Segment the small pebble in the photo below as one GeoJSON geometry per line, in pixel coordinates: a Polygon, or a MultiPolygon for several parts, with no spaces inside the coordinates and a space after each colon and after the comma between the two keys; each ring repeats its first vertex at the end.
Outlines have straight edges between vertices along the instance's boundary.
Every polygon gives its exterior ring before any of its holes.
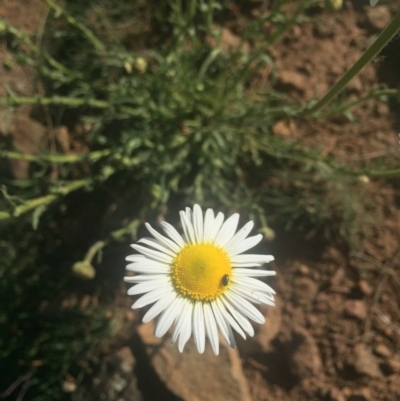
{"type": "Polygon", "coordinates": [[[359,300],[347,300],[345,303],[344,310],[344,314],[348,317],[356,318],[357,319],[361,320],[365,320],[367,316],[368,313],[367,308],[364,302],[359,300]]]}
{"type": "Polygon", "coordinates": [[[384,344],[378,344],[374,349],[375,354],[376,354],[383,357],[387,358],[391,356],[392,354],[391,350],[384,344]]]}

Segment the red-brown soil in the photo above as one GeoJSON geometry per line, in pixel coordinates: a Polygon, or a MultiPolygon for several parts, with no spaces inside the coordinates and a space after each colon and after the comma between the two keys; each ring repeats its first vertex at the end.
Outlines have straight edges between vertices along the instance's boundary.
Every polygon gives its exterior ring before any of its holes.
{"type": "MultiPolygon", "coordinates": [[[[150,324],[140,325],[140,315],[130,311],[125,287],[121,286],[114,310],[110,311],[110,319],[116,321],[115,338],[92,372],[92,379],[71,393],[74,400],[97,400],[105,393],[108,400],[179,400],[328,401],[400,401],[400,245],[399,180],[361,179],[371,222],[362,231],[362,240],[353,251],[312,238],[306,239],[279,233],[272,244],[265,245],[276,257],[273,267],[278,273],[271,285],[277,290],[277,307],[265,309],[267,324],[258,328],[254,338],[240,344],[235,351],[222,347],[220,357],[213,356],[209,348],[201,358],[190,344],[181,356],[166,338],[160,342],[153,337],[150,324]]],[[[303,103],[315,93],[321,95],[352,65],[391,18],[387,6],[354,10],[350,3],[337,13],[320,13],[315,21],[296,26],[279,42],[274,45],[272,53],[277,71],[276,87],[285,91],[294,99],[303,103]]],[[[334,155],[357,166],[383,155],[398,157],[400,117],[398,103],[389,104],[373,99],[353,109],[353,123],[341,115],[321,120],[280,121],[274,128],[274,133],[319,150],[324,155],[334,155]]],[[[354,79],[346,91],[355,100],[380,83],[400,84],[399,66],[388,63],[389,53],[379,58],[354,79]]],[[[22,18],[17,5],[25,7],[25,1],[10,0],[0,4],[0,13],[25,29],[32,30],[31,19],[22,18]]],[[[21,130],[39,132],[31,150],[21,146],[21,150],[35,152],[47,132],[36,127],[38,123],[25,117],[25,128],[11,132],[18,146],[21,130]]],[[[21,71],[17,70],[7,81],[20,80],[21,71]]],[[[26,175],[26,167],[22,166],[14,175],[26,175]]],[[[66,378],[65,386],[74,379],[66,378]]],[[[384,51],[396,51],[395,46],[384,51]]]]}

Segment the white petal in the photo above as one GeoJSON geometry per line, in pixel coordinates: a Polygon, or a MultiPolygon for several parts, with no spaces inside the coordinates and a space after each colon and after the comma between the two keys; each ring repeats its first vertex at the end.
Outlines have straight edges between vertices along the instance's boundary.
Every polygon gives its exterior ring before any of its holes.
{"type": "Polygon", "coordinates": [[[161,244],[156,240],[151,238],[143,238],[139,240],[138,243],[143,243],[168,255],[172,257],[173,259],[176,255],[176,254],[161,244]]]}
{"type": "Polygon", "coordinates": [[[183,298],[183,302],[182,313],[181,313],[176,317],[176,321],[174,327],[171,339],[171,343],[173,344],[175,343],[183,328],[184,324],[185,311],[189,310],[188,309],[188,305],[189,301],[188,300],[183,298]]]}
{"type": "Polygon", "coordinates": [[[244,268],[251,267],[259,267],[263,265],[260,263],[248,262],[246,263],[232,263],[232,267],[237,268],[235,267],[241,268],[246,267],[244,268]]]}
{"type": "Polygon", "coordinates": [[[193,313],[193,330],[194,340],[198,351],[201,355],[204,351],[205,345],[205,326],[203,313],[202,302],[196,302],[194,306],[193,313]]]}
{"type": "Polygon", "coordinates": [[[140,283],[130,288],[127,293],[129,295],[135,295],[144,293],[152,291],[163,286],[170,281],[169,280],[166,276],[163,276],[163,277],[153,280],[140,283]]]}
{"type": "MultiPolygon", "coordinates": [[[[125,258],[126,261],[135,262],[146,260],[148,260],[144,255],[138,254],[133,254],[135,255],[130,255],[125,258]]],[[[131,246],[133,246],[132,244],[131,246]]]]}
{"type": "Polygon", "coordinates": [[[128,276],[124,277],[124,281],[130,283],[136,283],[149,281],[161,278],[162,277],[166,277],[166,275],[164,274],[156,274],[152,275],[148,274],[140,274],[142,275],[128,276]]]}
{"type": "Polygon", "coordinates": [[[238,285],[231,285],[229,290],[245,299],[246,300],[254,304],[262,305],[261,304],[263,303],[257,299],[251,291],[246,290],[237,286],[238,285]]]}
{"type": "Polygon", "coordinates": [[[270,286],[263,282],[257,279],[249,277],[243,277],[237,278],[233,276],[232,281],[241,285],[247,287],[251,290],[259,291],[264,292],[268,292],[273,294],[277,294],[276,293],[270,286]]]}
{"type": "Polygon", "coordinates": [[[234,278],[235,277],[257,277],[268,276],[272,276],[276,275],[276,271],[266,270],[249,269],[243,268],[235,268],[232,270],[234,278]]]}
{"type": "Polygon", "coordinates": [[[186,306],[180,318],[182,319],[181,328],[179,334],[178,348],[180,352],[182,352],[186,343],[189,339],[191,335],[192,331],[192,322],[193,308],[193,304],[190,302],[186,300],[186,306]]]}
{"type": "Polygon", "coordinates": [[[181,211],[180,213],[182,228],[183,226],[184,235],[187,243],[191,243],[192,244],[196,243],[196,239],[194,233],[193,225],[192,225],[191,221],[188,220],[187,215],[185,212],[181,211]]]}
{"type": "Polygon", "coordinates": [[[192,211],[189,207],[186,207],[185,210],[186,216],[188,221],[192,223],[192,227],[193,226],[192,211]]]}
{"type": "Polygon", "coordinates": [[[133,310],[134,309],[140,308],[157,301],[167,294],[175,291],[173,289],[171,286],[165,286],[152,291],[147,293],[138,299],[132,306],[133,310]]]}
{"type": "Polygon", "coordinates": [[[132,245],[133,248],[144,255],[148,258],[155,260],[159,262],[170,264],[171,263],[173,259],[172,257],[160,252],[144,247],[140,245],[132,245]]]}
{"type": "Polygon", "coordinates": [[[240,243],[234,250],[230,255],[232,257],[236,255],[238,255],[254,247],[255,246],[262,240],[263,236],[259,233],[258,235],[247,238],[240,243]]]}
{"type": "Polygon", "coordinates": [[[215,319],[222,334],[226,341],[230,346],[230,347],[235,348],[236,346],[235,337],[234,339],[233,333],[229,324],[226,319],[221,312],[217,303],[215,301],[211,303],[211,307],[212,307],[214,313],[215,319]]]}
{"type": "Polygon", "coordinates": [[[254,321],[260,324],[265,323],[265,318],[258,309],[249,302],[242,297],[236,294],[231,291],[227,291],[224,295],[225,295],[227,299],[231,302],[234,307],[236,308],[243,314],[254,321]]]}
{"type": "Polygon", "coordinates": [[[215,244],[220,246],[222,247],[234,236],[239,220],[239,215],[240,214],[236,213],[232,215],[231,215],[224,223],[218,233],[214,241],[215,244]]]}
{"type": "Polygon", "coordinates": [[[180,251],[180,247],[174,242],[170,239],[164,236],[154,229],[153,229],[149,223],[145,223],[145,225],[148,230],[153,236],[155,238],[163,245],[175,253],[177,253],[180,251]]]}
{"type": "Polygon", "coordinates": [[[233,255],[237,254],[235,251],[242,242],[249,234],[254,226],[254,225],[253,221],[250,221],[242,227],[225,245],[224,248],[228,253],[228,254],[233,255]]]}
{"type": "Polygon", "coordinates": [[[231,260],[232,264],[247,263],[261,263],[261,264],[265,263],[269,263],[269,262],[274,260],[274,257],[271,255],[250,254],[245,254],[243,255],[237,255],[231,258],[231,260]]]}
{"type": "Polygon", "coordinates": [[[204,227],[203,238],[204,242],[208,242],[211,241],[210,236],[211,236],[211,232],[214,222],[214,213],[212,209],[207,209],[204,220],[204,227]]]}
{"type": "Polygon", "coordinates": [[[224,214],[221,212],[219,212],[216,217],[211,228],[211,230],[209,236],[209,241],[212,242],[216,239],[215,238],[219,231],[223,223],[224,219],[224,214]]]}
{"type": "Polygon", "coordinates": [[[268,305],[275,306],[275,298],[273,294],[268,293],[264,293],[256,291],[254,293],[255,296],[259,297],[260,301],[261,299],[263,303],[268,305]]]}
{"type": "MultiPolygon", "coordinates": [[[[246,339],[246,335],[242,329],[236,321],[232,316],[226,309],[225,305],[224,304],[221,300],[217,299],[216,298],[215,303],[219,310],[226,321],[230,327],[231,327],[245,339],[246,339]]],[[[251,326],[250,322],[247,320],[247,324],[251,326]]],[[[236,347],[236,345],[235,340],[233,337],[233,340],[236,347]]],[[[232,337],[233,335],[232,330],[229,331],[232,333],[232,337]]]]}
{"type": "Polygon", "coordinates": [[[273,295],[251,290],[250,291],[248,287],[241,287],[236,284],[230,286],[230,290],[241,296],[251,302],[257,304],[263,304],[273,306],[275,306],[274,298],[273,295]]]}
{"type": "Polygon", "coordinates": [[[194,230],[197,241],[197,243],[203,242],[203,236],[204,238],[203,231],[203,219],[202,210],[199,205],[195,204],[193,210],[193,222],[194,230]]]}
{"type": "MultiPolygon", "coordinates": [[[[222,299],[225,306],[239,324],[243,329],[243,330],[247,332],[250,337],[254,336],[254,329],[248,319],[237,310],[224,295],[222,299]]],[[[231,327],[235,328],[233,325],[231,327]]]]}
{"type": "Polygon", "coordinates": [[[219,341],[217,327],[213,312],[209,303],[204,303],[203,306],[204,317],[207,336],[209,339],[210,343],[215,355],[219,355],[219,341]]]}
{"type": "Polygon", "coordinates": [[[156,337],[160,338],[166,333],[175,319],[178,314],[182,312],[182,308],[183,304],[182,302],[182,298],[175,298],[171,305],[166,309],[164,311],[158,320],[156,324],[154,333],[156,337]]]}
{"type": "Polygon", "coordinates": [[[147,311],[142,320],[143,323],[147,323],[153,319],[166,309],[173,302],[176,297],[175,293],[171,292],[160,299],[147,311]]]}
{"type": "Polygon", "coordinates": [[[159,223],[161,224],[160,225],[163,230],[174,242],[180,246],[180,248],[184,247],[185,243],[183,239],[176,229],[170,224],[164,221],[163,221],[159,223]]]}
{"type": "Polygon", "coordinates": [[[169,266],[165,264],[147,260],[146,262],[138,262],[129,264],[126,266],[126,270],[132,271],[138,273],[152,273],[150,274],[159,273],[163,273],[165,274],[169,272],[170,268],[169,266]]]}

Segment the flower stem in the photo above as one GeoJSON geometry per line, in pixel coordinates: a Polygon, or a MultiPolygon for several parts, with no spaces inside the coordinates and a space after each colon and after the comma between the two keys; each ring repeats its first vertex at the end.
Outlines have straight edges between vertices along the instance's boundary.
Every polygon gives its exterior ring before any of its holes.
{"type": "Polygon", "coordinates": [[[84,261],[91,263],[96,254],[105,246],[107,245],[107,242],[103,241],[98,241],[92,245],[87,252],[85,256],[84,261]]]}
{"type": "Polygon", "coordinates": [[[14,107],[28,105],[37,105],[46,106],[50,105],[74,108],[85,106],[101,109],[112,109],[114,108],[123,113],[125,113],[131,116],[136,116],[140,114],[140,111],[132,107],[92,98],[77,98],[61,96],[44,97],[40,96],[29,97],[17,96],[12,93],[5,97],[0,97],[0,106],[9,106],[14,107]]]}
{"type": "Polygon", "coordinates": [[[23,160],[31,162],[46,163],[44,162],[55,163],[75,163],[84,161],[88,161],[93,162],[98,160],[111,154],[113,152],[109,149],[103,149],[105,150],[95,151],[85,154],[63,155],[50,154],[48,155],[39,155],[25,154],[13,151],[6,151],[0,150],[0,158],[23,160]]]}
{"type": "Polygon", "coordinates": [[[13,217],[17,217],[40,206],[44,206],[50,204],[62,195],[65,195],[89,184],[91,182],[87,179],[80,180],[74,181],[59,189],[56,194],[51,194],[30,200],[23,204],[18,206],[11,212],[4,211],[0,211],[0,220],[5,220],[13,217]]]}
{"type": "Polygon", "coordinates": [[[63,16],[68,23],[80,30],[90,43],[98,50],[105,50],[105,47],[101,40],[97,38],[93,32],[83,24],[76,19],[70,14],[52,0],[43,0],[50,8],[54,10],[55,14],[59,16],[59,15],[63,16]]]}
{"type": "Polygon", "coordinates": [[[368,94],[351,102],[344,104],[337,108],[331,111],[325,112],[318,116],[320,118],[328,118],[332,116],[336,115],[357,105],[373,98],[384,96],[388,96],[397,97],[400,99],[400,90],[388,88],[383,88],[385,89],[380,89],[372,91],[368,94]]]}
{"type": "Polygon", "coordinates": [[[325,95],[325,96],[310,108],[304,111],[304,115],[310,115],[314,114],[325,106],[361,71],[384,47],[387,44],[400,28],[400,10],[397,14],[375,41],[363,54],[359,59],[340,79],[325,95]]]}
{"type": "Polygon", "coordinates": [[[106,101],[88,98],[89,99],[67,97],[61,96],[44,97],[38,96],[32,97],[14,96],[13,94],[6,97],[0,97],[0,105],[14,106],[33,105],[40,105],[44,106],[51,105],[60,105],[75,108],[73,107],[88,106],[102,109],[111,107],[111,104],[106,101]]]}
{"type": "Polygon", "coordinates": [[[0,17],[0,23],[5,32],[9,33],[15,37],[20,41],[35,55],[42,58],[47,61],[47,63],[57,70],[63,75],[75,78],[81,76],[77,71],[72,71],[54,59],[51,55],[44,51],[38,48],[31,40],[28,35],[14,27],[5,19],[0,17]]]}

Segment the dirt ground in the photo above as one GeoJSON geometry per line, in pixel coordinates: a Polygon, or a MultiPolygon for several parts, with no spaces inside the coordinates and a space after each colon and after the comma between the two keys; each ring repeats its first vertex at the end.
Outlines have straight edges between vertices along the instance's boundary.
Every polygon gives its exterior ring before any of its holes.
{"type": "MultiPolygon", "coordinates": [[[[140,324],[141,312],[132,312],[124,284],[119,284],[115,302],[115,309],[108,311],[115,335],[113,341],[106,345],[91,368],[91,377],[76,388],[74,378],[68,376],[60,385],[72,400],[166,400],[205,401],[209,400],[272,401],[400,401],[400,212],[400,187],[398,179],[386,180],[360,178],[360,185],[364,185],[371,222],[363,231],[362,243],[357,250],[336,246],[313,237],[305,239],[276,230],[278,234],[273,243],[265,244],[266,251],[275,255],[277,259],[272,265],[278,274],[271,284],[277,291],[277,307],[265,309],[266,325],[256,327],[255,338],[240,342],[236,351],[223,346],[219,357],[214,356],[208,346],[203,356],[197,355],[192,339],[182,355],[170,344],[169,339],[157,340],[152,334],[152,324],[140,324]]],[[[390,20],[391,14],[387,6],[355,7],[348,1],[343,10],[336,13],[319,12],[319,24],[309,22],[294,27],[281,41],[274,45],[272,53],[278,74],[274,85],[296,100],[304,102],[315,93],[322,94],[349,68],[390,20]]],[[[399,103],[383,103],[374,99],[352,109],[354,122],[342,116],[320,121],[282,121],[275,125],[274,133],[317,149],[324,155],[332,155],[358,166],[380,156],[397,157],[399,150],[400,114],[399,103]]],[[[346,91],[354,100],[381,82],[397,88],[400,83],[400,41],[398,37],[385,49],[383,54],[352,81],[346,91]]],[[[29,110],[17,112],[14,122],[6,127],[22,151],[37,151],[38,144],[47,143],[48,130],[29,117],[29,110]]],[[[37,89],[30,70],[19,70],[0,76],[0,85],[13,84],[15,91],[22,94],[34,93],[37,89]]],[[[18,8],[27,6],[24,0],[9,0],[0,3],[0,14],[24,29],[32,30],[32,19],[19,18],[18,8]]],[[[120,245],[107,251],[109,260],[115,254],[130,251],[120,245]]],[[[14,167],[15,176],[23,177],[28,168],[24,164],[14,167]]],[[[86,306],[95,300],[89,296],[78,300],[86,306]]],[[[40,22],[43,13],[34,10],[40,22]]],[[[266,72],[265,86],[270,72],[266,72]]]]}

